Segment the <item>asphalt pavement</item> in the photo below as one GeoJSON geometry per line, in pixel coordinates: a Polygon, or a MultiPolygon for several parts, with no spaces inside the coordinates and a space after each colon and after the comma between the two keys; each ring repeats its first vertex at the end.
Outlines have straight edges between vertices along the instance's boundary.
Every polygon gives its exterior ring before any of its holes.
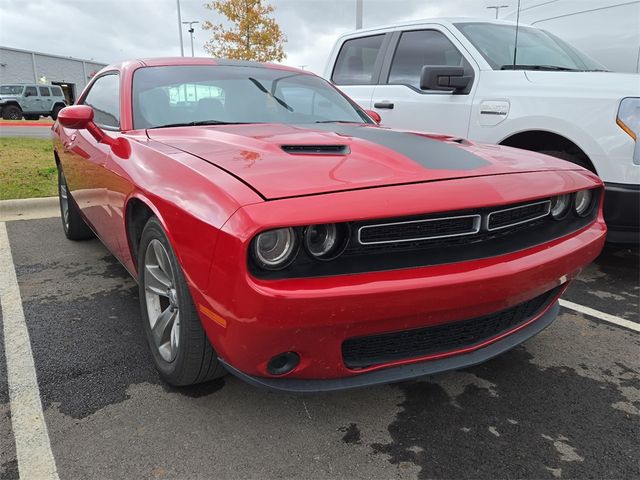
{"type": "MultiPolygon", "coordinates": [[[[173,389],[161,382],[152,364],[141,325],[136,284],[98,241],[70,242],[63,237],[59,218],[15,221],[6,224],[31,346],[48,434],[60,479],[137,478],[311,478],[422,478],[640,478],[640,333],[563,308],[558,319],[541,334],[508,353],[476,367],[413,381],[347,392],[316,395],[290,395],[258,389],[230,376],[215,382],[186,389],[173,389]]],[[[639,251],[608,246],[595,263],[588,267],[562,298],[640,324],[639,251]]],[[[18,471],[4,356],[4,339],[0,339],[0,479],[17,478],[18,471]]]]}
{"type": "Polygon", "coordinates": [[[12,126],[14,125],[7,126],[0,123],[0,137],[19,137],[42,138],[51,138],[51,124],[44,124],[41,126],[12,126]]]}

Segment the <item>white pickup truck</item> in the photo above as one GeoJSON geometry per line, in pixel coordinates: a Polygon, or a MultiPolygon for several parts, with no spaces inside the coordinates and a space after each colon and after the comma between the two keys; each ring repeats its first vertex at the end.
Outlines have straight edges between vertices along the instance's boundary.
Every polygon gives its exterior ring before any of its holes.
{"type": "Polygon", "coordinates": [[[605,218],[609,228],[609,242],[640,243],[640,75],[607,72],[604,67],[555,36],[537,28],[520,25],[514,64],[515,24],[511,22],[456,18],[424,20],[353,32],[339,37],[330,55],[325,76],[363,107],[378,112],[383,124],[391,127],[442,133],[469,138],[475,141],[511,146],[550,154],[583,166],[597,173],[606,184],[605,218]]]}

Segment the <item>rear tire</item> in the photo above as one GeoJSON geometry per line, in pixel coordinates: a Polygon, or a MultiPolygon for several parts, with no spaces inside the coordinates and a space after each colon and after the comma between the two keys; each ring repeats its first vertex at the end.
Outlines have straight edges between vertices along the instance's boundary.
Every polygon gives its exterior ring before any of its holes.
{"type": "Polygon", "coordinates": [[[58,115],[61,109],[64,108],[64,107],[60,105],[56,105],[51,112],[51,117],[54,121],[57,120],[58,115]]]}
{"type": "Polygon", "coordinates": [[[65,177],[60,166],[58,168],[58,188],[61,216],[64,232],[66,237],[71,240],[86,240],[94,237],[94,233],[90,229],[81,215],[78,207],[71,195],[67,186],[65,177]]]}
{"type": "Polygon", "coordinates": [[[149,347],[156,367],[164,381],[173,386],[187,386],[212,380],[224,376],[227,372],[217,359],[217,355],[210,343],[203,328],[176,256],[160,222],[154,215],[148,221],[143,230],[138,253],[139,291],[142,319],[149,347]]]}
{"type": "Polygon", "coordinates": [[[22,113],[21,109],[17,106],[13,105],[9,105],[2,109],[2,113],[3,119],[8,120],[22,120],[22,113]]]}

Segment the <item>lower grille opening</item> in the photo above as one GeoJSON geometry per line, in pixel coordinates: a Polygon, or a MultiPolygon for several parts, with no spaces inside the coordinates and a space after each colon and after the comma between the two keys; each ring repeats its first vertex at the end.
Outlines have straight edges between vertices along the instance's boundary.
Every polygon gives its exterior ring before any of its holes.
{"type": "Polygon", "coordinates": [[[344,341],[342,347],[343,360],[348,368],[363,368],[393,361],[410,359],[434,354],[443,353],[464,348],[472,347],[515,328],[533,318],[545,309],[559,292],[562,287],[557,287],[537,297],[502,311],[471,319],[422,328],[369,336],[351,338],[344,341]]]}

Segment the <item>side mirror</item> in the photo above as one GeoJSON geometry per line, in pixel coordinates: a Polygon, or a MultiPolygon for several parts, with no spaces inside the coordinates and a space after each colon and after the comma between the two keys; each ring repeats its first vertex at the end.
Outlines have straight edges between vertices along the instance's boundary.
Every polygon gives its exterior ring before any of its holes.
{"type": "Polygon", "coordinates": [[[114,154],[122,158],[129,158],[131,150],[130,145],[126,139],[122,137],[113,138],[107,134],[97,125],[93,122],[94,114],[93,109],[86,105],[74,105],[61,109],[58,115],[58,121],[63,127],[73,129],[86,129],[95,139],[98,143],[102,143],[110,146],[114,154]]]}
{"type": "Polygon", "coordinates": [[[73,106],[65,107],[58,113],[58,120],[61,125],[66,128],[77,129],[87,129],[89,123],[93,123],[94,112],[91,107],[84,105],[75,105],[73,106]]]}
{"type": "Polygon", "coordinates": [[[380,124],[382,120],[381,116],[376,111],[370,110],[365,110],[365,112],[376,124],[380,124]]]}
{"type": "Polygon", "coordinates": [[[464,68],[459,66],[436,66],[426,65],[422,67],[420,79],[420,90],[427,90],[449,91],[453,93],[464,93],[470,85],[472,77],[464,75],[464,68]]]}

